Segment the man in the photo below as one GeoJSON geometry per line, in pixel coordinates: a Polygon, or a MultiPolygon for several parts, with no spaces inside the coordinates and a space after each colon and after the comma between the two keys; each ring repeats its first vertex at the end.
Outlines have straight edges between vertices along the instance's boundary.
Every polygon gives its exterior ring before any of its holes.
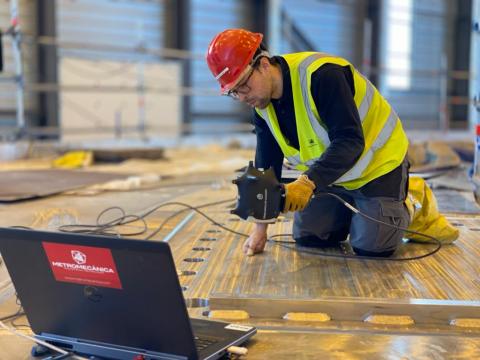
{"type": "MultiPolygon", "coordinates": [[[[206,57],[210,70],[221,86],[221,92],[254,107],[254,122],[257,141],[255,164],[257,168],[274,168],[279,179],[284,157],[304,173],[293,182],[286,185],[285,212],[294,211],[293,236],[298,245],[320,247],[336,245],[350,234],[350,244],[357,254],[371,256],[390,256],[401,241],[404,232],[371,221],[349,210],[336,199],[324,192],[335,193],[369,216],[389,224],[406,228],[409,223],[409,214],[404,203],[408,187],[408,163],[406,159],[408,141],[398,117],[376,88],[345,59],[322,53],[304,52],[271,57],[262,43],[263,35],[240,29],[229,29],[218,34],[210,43],[206,57]]],[[[267,238],[267,225],[258,223],[244,245],[244,250],[249,256],[263,251],[267,238]]]]}

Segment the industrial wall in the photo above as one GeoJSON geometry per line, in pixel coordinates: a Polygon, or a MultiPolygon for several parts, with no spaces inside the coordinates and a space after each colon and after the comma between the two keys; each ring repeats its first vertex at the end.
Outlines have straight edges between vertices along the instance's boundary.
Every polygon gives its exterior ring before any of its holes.
{"type": "MultiPolygon", "coordinates": [[[[421,0],[346,0],[340,1],[314,0],[252,1],[230,0],[96,0],[51,0],[55,7],[56,57],[58,74],[77,72],[92,80],[83,83],[85,92],[89,86],[119,87],[123,84],[104,82],[110,76],[121,76],[122,68],[136,74],[135,80],[127,81],[129,89],[112,90],[112,99],[116,92],[130,92],[129,102],[135,103],[136,109],[122,114],[120,123],[139,130],[157,126],[176,126],[178,134],[227,133],[250,130],[251,110],[245,106],[218,95],[218,87],[205,64],[204,55],[209,42],[215,34],[227,28],[244,27],[251,30],[264,32],[267,44],[271,43],[275,30],[279,53],[309,50],[321,51],[345,57],[370,78],[392,104],[407,128],[446,129],[454,127],[467,128],[474,110],[471,93],[477,91],[470,85],[477,75],[468,69],[478,69],[478,57],[470,54],[470,38],[478,40],[478,30],[472,32],[473,8],[478,6],[477,1],[421,0]],[[177,34],[168,25],[175,22],[185,34],[185,54],[179,57],[165,55],[167,44],[171,47],[177,34]],[[88,75],[88,69],[72,68],[78,59],[85,61],[105,61],[109,64],[103,75],[100,68],[88,75]],[[151,93],[161,96],[171,96],[165,101],[173,107],[146,106],[146,96],[151,93]],[[172,12],[171,8],[180,5],[184,11],[179,13],[172,12]],[[163,113],[162,119],[148,111],[163,113]],[[278,4],[278,11],[271,11],[272,4],[278,4]]],[[[39,48],[47,45],[36,37],[38,29],[37,1],[23,0],[19,2],[21,29],[24,34],[23,57],[26,84],[36,83],[38,76],[39,48]]],[[[15,69],[9,37],[4,35],[5,71],[0,78],[0,125],[15,125],[16,88],[11,78],[15,69]]],[[[59,77],[57,85],[60,124],[69,121],[63,118],[65,106],[77,114],[77,118],[92,118],[96,111],[90,102],[79,104],[74,91],[59,77]]],[[[25,104],[28,123],[37,124],[43,108],[38,106],[39,92],[26,85],[25,104]]],[[[1,30],[6,31],[10,20],[9,1],[1,1],[0,6],[1,30]]],[[[113,104],[108,114],[107,128],[118,128],[118,104],[113,104]]],[[[472,52],[477,51],[478,46],[472,46],[472,52]]]]}
{"type": "Polygon", "coordinates": [[[82,85],[84,90],[62,91],[60,98],[60,114],[63,140],[71,140],[83,138],[92,127],[96,128],[95,138],[141,138],[178,136],[181,132],[180,82],[181,76],[180,66],[172,61],[166,61],[161,58],[160,54],[164,41],[164,3],[159,1],[104,1],[84,0],[78,1],[56,0],[57,36],[60,42],[67,45],[60,48],[58,52],[59,59],[60,83],[64,87],[82,85]]]}

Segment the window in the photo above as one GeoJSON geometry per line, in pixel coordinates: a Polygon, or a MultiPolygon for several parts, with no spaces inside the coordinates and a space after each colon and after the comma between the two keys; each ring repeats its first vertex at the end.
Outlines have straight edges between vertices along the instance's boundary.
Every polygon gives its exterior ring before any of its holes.
{"type": "Polygon", "coordinates": [[[386,65],[387,69],[386,83],[389,90],[409,90],[411,83],[411,65],[412,33],[412,4],[413,0],[386,0],[386,29],[387,33],[386,56],[386,65]]]}

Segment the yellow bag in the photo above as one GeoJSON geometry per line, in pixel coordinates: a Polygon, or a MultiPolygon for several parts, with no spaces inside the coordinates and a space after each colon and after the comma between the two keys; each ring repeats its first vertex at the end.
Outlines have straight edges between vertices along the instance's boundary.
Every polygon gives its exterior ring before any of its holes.
{"type": "MultiPolygon", "coordinates": [[[[410,214],[411,223],[408,229],[414,231],[420,232],[434,237],[444,244],[451,243],[457,239],[459,235],[459,230],[449,223],[447,219],[439,212],[436,199],[432,191],[424,180],[419,177],[411,176],[409,179],[409,185],[408,194],[405,203],[410,214]]],[[[431,242],[432,240],[426,237],[417,234],[409,233],[405,233],[405,237],[413,241],[424,242],[431,242]]]]}
{"type": "Polygon", "coordinates": [[[53,161],[53,167],[58,168],[63,168],[70,169],[84,167],[91,165],[93,162],[93,153],[90,151],[71,151],[58,158],[53,161]]]}

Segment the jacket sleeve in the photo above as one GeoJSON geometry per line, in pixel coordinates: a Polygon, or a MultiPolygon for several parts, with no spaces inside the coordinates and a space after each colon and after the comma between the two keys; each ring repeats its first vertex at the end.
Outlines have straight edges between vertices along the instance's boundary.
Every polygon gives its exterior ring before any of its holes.
{"type": "Polygon", "coordinates": [[[319,114],[327,129],[330,140],[330,144],[322,155],[306,172],[309,177],[320,189],[330,185],[354,166],[364,150],[365,144],[362,127],[357,108],[354,101],[354,93],[353,76],[349,68],[333,64],[326,64],[318,69],[312,74],[311,87],[311,92],[319,114]]]}
{"type": "Polygon", "coordinates": [[[256,143],[255,166],[257,168],[262,168],[266,169],[273,167],[278,180],[282,179],[281,178],[282,167],[284,155],[265,121],[254,111],[253,123],[255,127],[254,131],[256,134],[257,143],[256,143]]]}

